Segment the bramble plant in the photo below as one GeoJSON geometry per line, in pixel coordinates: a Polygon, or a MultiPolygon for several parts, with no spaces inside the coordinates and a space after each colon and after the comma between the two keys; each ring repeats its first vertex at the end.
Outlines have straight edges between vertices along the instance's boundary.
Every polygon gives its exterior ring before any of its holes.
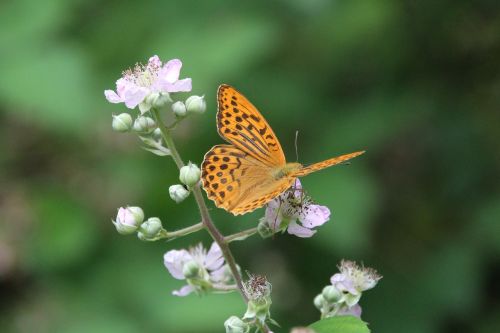
{"type": "MultiPolygon", "coordinates": [[[[239,316],[235,314],[224,322],[225,332],[238,333],[248,332],[253,329],[265,333],[271,332],[269,325],[280,326],[271,316],[272,285],[265,276],[249,273],[245,280],[229,246],[232,241],[242,241],[253,235],[259,235],[263,238],[286,232],[291,235],[304,238],[312,237],[320,226],[329,221],[330,213],[328,207],[315,204],[296,178],[291,187],[268,202],[263,216],[255,227],[227,236],[222,235],[212,220],[202,194],[200,178],[202,173],[197,165],[190,162],[185,164],[174,144],[173,133],[178,123],[187,119],[191,116],[203,114],[207,108],[204,96],[191,95],[185,101],[175,100],[177,92],[189,92],[193,89],[191,78],[179,79],[182,62],[176,58],[163,64],[158,56],[152,56],[146,65],[137,64],[133,69],[127,69],[116,83],[116,91],[106,89],[105,96],[110,103],[123,103],[134,114],[124,113],[112,116],[112,129],[121,133],[134,132],[143,143],[143,148],[159,156],[170,156],[174,161],[179,173],[179,183],[169,186],[169,195],[175,203],[180,204],[192,194],[197,204],[201,217],[200,223],[173,232],[164,228],[159,218],[153,216],[146,219],[142,208],[134,206],[120,207],[113,223],[120,234],[125,235],[136,234],[141,241],[153,241],[178,238],[204,229],[210,234],[214,241],[207,250],[201,243],[188,249],[170,250],[164,254],[164,266],[175,279],[185,280],[186,285],[171,293],[176,296],[186,296],[192,294],[239,292],[247,306],[247,311],[239,316]],[[174,120],[171,124],[165,124],[163,118],[166,112],[172,112],[174,120]]],[[[331,277],[331,284],[326,286],[313,302],[320,312],[320,320],[306,327],[296,327],[291,332],[316,333],[330,332],[355,333],[369,332],[366,324],[361,319],[361,308],[359,302],[363,292],[374,287],[381,277],[375,270],[359,266],[351,261],[343,260],[338,267],[339,271],[331,277]]]]}

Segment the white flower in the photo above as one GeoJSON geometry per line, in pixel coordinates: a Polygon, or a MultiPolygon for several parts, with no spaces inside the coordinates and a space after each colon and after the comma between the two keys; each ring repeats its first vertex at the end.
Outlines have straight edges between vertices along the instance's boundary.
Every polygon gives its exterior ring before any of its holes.
{"type": "Polygon", "coordinates": [[[342,292],[347,292],[353,295],[360,295],[364,291],[373,288],[382,277],[374,270],[375,269],[359,266],[355,262],[347,260],[342,260],[339,266],[340,273],[334,274],[331,278],[332,285],[342,292]]]}
{"type": "Polygon", "coordinates": [[[129,69],[123,72],[123,76],[116,81],[116,92],[112,90],[105,90],[105,96],[108,101],[112,103],[124,103],[128,108],[133,109],[138,106],[142,114],[147,111],[156,103],[163,105],[166,100],[170,100],[169,93],[176,92],[187,92],[192,90],[191,78],[179,80],[180,70],[182,66],[182,62],[178,59],[173,59],[162,65],[160,58],[156,55],[150,58],[147,65],[137,64],[133,69],[129,69]]]}
{"type": "Polygon", "coordinates": [[[181,250],[171,250],[164,254],[164,264],[172,276],[177,279],[182,280],[187,279],[184,268],[189,263],[195,262],[200,268],[199,278],[197,279],[189,278],[188,283],[190,283],[179,290],[173,292],[174,295],[181,296],[185,296],[192,292],[197,290],[201,286],[218,282],[221,276],[223,276],[224,262],[224,258],[220,247],[214,242],[208,251],[200,244],[188,251],[183,249],[181,250]]]}
{"type": "Polygon", "coordinates": [[[304,238],[313,236],[316,232],[313,228],[320,226],[327,222],[330,216],[330,210],[325,206],[313,204],[310,198],[304,194],[300,181],[297,179],[293,187],[279,196],[268,204],[265,212],[265,216],[261,219],[260,226],[261,230],[269,229],[275,233],[286,229],[288,233],[304,238]]]}

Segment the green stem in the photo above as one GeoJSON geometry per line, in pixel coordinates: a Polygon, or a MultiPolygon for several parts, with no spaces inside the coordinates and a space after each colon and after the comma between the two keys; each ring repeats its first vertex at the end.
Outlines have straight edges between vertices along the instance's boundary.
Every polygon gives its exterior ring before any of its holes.
{"type": "MultiPolygon", "coordinates": [[[[219,246],[235,280],[238,289],[246,304],[248,302],[248,298],[244,290],[241,274],[237,268],[234,257],[225,238],[215,226],[212,220],[205,202],[199,185],[192,188],[193,195],[198,206],[202,220],[202,223],[210,235],[219,246]]],[[[174,161],[179,169],[183,167],[184,163],[177,150],[170,134],[171,130],[165,126],[157,109],[152,109],[153,116],[161,132],[168,149],[170,149],[174,161]]],[[[265,325],[258,325],[259,329],[264,333],[269,333],[269,328],[265,325]]]]}
{"type": "Polygon", "coordinates": [[[176,148],[173,140],[170,134],[170,130],[166,127],[162,120],[158,109],[153,108],[152,110],[151,108],[152,113],[165,141],[165,143],[170,151],[173,159],[179,169],[183,167],[185,165],[184,164],[176,148]]]}
{"type": "Polygon", "coordinates": [[[189,234],[200,230],[204,228],[204,224],[201,222],[196,224],[189,227],[188,227],[174,231],[172,231],[162,230],[160,239],[161,238],[174,238],[184,236],[189,234]]]}
{"type": "MultiPolygon", "coordinates": [[[[238,287],[240,293],[245,301],[245,302],[249,302],[243,288],[242,278],[237,268],[236,263],[228,245],[225,241],[224,237],[212,222],[208,209],[205,203],[199,186],[195,186],[192,190],[195,199],[199,209],[203,224],[216,243],[218,244],[231,271],[238,287]]],[[[169,130],[165,126],[157,109],[152,109],[152,113],[161,132],[167,148],[171,151],[171,155],[178,168],[182,168],[184,164],[176,148],[169,130]]]]}
{"type": "Polygon", "coordinates": [[[231,235],[225,236],[225,242],[229,243],[233,241],[239,240],[243,240],[257,233],[257,227],[253,228],[236,233],[231,235]]]}

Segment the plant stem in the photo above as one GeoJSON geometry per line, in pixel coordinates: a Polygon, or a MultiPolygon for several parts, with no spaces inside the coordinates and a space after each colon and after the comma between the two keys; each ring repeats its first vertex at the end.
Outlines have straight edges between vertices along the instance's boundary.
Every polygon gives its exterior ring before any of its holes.
{"type": "MultiPolygon", "coordinates": [[[[210,235],[219,246],[235,280],[238,289],[246,304],[248,302],[248,298],[244,290],[241,274],[237,268],[234,257],[225,238],[215,226],[210,216],[208,209],[206,205],[199,185],[195,185],[192,189],[194,197],[199,209],[202,220],[202,223],[210,235]]],[[[177,150],[170,134],[170,130],[165,126],[157,109],[153,108],[151,111],[161,132],[168,149],[170,149],[174,161],[179,169],[183,167],[184,163],[177,150]]],[[[258,326],[262,333],[268,333],[269,329],[266,324],[261,325],[259,324],[258,326]]]]}
{"type": "Polygon", "coordinates": [[[239,240],[243,240],[257,233],[257,227],[253,228],[236,233],[231,235],[225,236],[225,242],[229,243],[233,241],[239,240]]]}
{"type": "MultiPolygon", "coordinates": [[[[219,246],[235,280],[239,291],[245,301],[245,302],[249,302],[243,288],[242,278],[237,268],[236,263],[227,243],[226,242],[223,236],[212,222],[208,209],[205,203],[199,186],[195,186],[192,190],[202,218],[202,222],[205,227],[214,240],[219,246]]],[[[174,161],[179,169],[185,166],[176,148],[169,131],[165,126],[157,109],[151,109],[156,122],[159,127],[166,145],[171,152],[171,156],[173,157],[174,161]]]]}
{"type": "Polygon", "coordinates": [[[197,186],[193,188],[193,192],[194,196],[199,208],[202,220],[207,230],[214,240],[219,246],[229,267],[238,287],[240,293],[245,301],[248,302],[248,299],[243,287],[242,278],[237,268],[235,260],[229,247],[224,237],[215,226],[212,221],[206,205],[203,198],[200,187],[197,186]]]}
{"type": "Polygon", "coordinates": [[[201,222],[194,225],[181,229],[173,231],[162,230],[161,238],[174,238],[190,234],[191,233],[198,231],[204,228],[204,224],[201,222]]]}

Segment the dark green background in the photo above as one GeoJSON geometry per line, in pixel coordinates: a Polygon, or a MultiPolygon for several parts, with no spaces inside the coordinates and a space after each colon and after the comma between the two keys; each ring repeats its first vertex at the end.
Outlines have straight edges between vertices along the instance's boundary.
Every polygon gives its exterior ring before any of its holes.
{"type": "MultiPolygon", "coordinates": [[[[215,132],[215,90],[220,83],[230,83],[246,94],[262,111],[280,139],[289,161],[295,160],[294,135],[300,129],[298,149],[302,164],[361,149],[368,151],[349,166],[340,166],[309,176],[302,181],[317,202],[331,207],[332,219],[310,240],[286,235],[264,240],[256,238],[231,246],[243,269],[267,275],[273,285],[273,316],[285,327],[307,324],[319,318],[311,299],[327,284],[341,257],[361,261],[385,275],[377,287],[362,297],[363,316],[375,333],[498,332],[500,328],[500,186],[500,21],[498,1],[331,1],[323,0],[259,1],[49,1],[5,0],[0,5],[0,327],[2,332],[176,332],[223,332],[222,322],[231,315],[243,315],[244,309],[238,295],[177,298],[169,294],[183,283],[172,278],[161,264],[166,250],[210,240],[203,232],[169,243],[147,243],[118,235],[110,222],[120,205],[141,205],[148,216],[160,216],[169,230],[184,227],[200,220],[192,198],[177,206],[168,198],[168,186],[178,181],[173,161],[142,151],[135,136],[111,132],[111,114],[125,111],[124,106],[107,104],[102,91],[113,87],[122,70],[157,53],[163,60],[178,57],[184,62],[182,77],[192,77],[194,94],[207,94],[207,114],[185,121],[175,134],[183,159],[199,163],[209,147],[222,141],[215,132]]],[[[264,210],[237,218],[213,208],[216,224],[226,233],[254,226],[264,210]]]]}

